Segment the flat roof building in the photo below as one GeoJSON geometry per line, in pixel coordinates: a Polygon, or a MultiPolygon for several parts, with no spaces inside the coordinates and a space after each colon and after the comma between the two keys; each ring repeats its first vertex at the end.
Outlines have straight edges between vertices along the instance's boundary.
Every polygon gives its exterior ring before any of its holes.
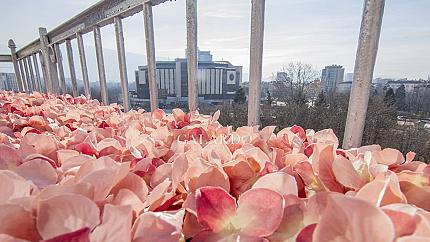
{"type": "MultiPolygon", "coordinates": [[[[198,76],[198,91],[199,101],[203,102],[214,103],[233,100],[235,93],[242,83],[242,66],[235,66],[227,61],[213,61],[212,56],[209,51],[199,51],[198,76]]],[[[158,94],[161,103],[167,103],[186,102],[188,95],[188,83],[187,58],[178,58],[173,61],[156,61],[156,79],[158,87],[158,94]]],[[[139,66],[135,74],[137,88],[136,90],[137,98],[145,101],[149,101],[149,88],[147,66],[139,66]]]]}
{"type": "Polygon", "coordinates": [[[423,80],[412,80],[402,79],[400,80],[392,80],[387,82],[386,85],[387,87],[391,88],[395,91],[401,86],[403,85],[405,87],[405,91],[408,92],[412,92],[416,90],[417,89],[426,87],[428,84],[423,80]]]}

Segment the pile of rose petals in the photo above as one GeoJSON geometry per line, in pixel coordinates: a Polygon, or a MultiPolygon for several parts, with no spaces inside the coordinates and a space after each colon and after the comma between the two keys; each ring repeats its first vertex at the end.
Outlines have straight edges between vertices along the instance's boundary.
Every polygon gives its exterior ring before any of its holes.
{"type": "Polygon", "coordinates": [[[235,130],[218,122],[219,112],[212,116],[185,113],[177,108],[169,115],[160,110],[150,113],[140,110],[123,113],[119,105],[102,106],[98,101],[62,96],[57,97],[36,93],[30,95],[0,91],[0,241],[146,241],[325,241],[403,241],[430,241],[430,165],[414,160],[415,154],[410,152],[404,156],[399,151],[374,145],[348,150],[339,149],[338,139],[332,130],[312,131],[293,126],[274,133],[276,127],[242,127],[235,130]]]}

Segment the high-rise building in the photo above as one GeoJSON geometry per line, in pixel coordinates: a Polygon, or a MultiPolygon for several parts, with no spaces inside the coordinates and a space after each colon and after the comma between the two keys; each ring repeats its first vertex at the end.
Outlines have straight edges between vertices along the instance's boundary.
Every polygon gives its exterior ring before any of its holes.
{"type": "Polygon", "coordinates": [[[326,92],[331,92],[336,90],[337,85],[343,81],[344,75],[344,71],[345,71],[343,67],[339,65],[333,65],[329,66],[326,66],[322,71],[321,82],[322,80],[322,90],[326,92]]]}
{"type": "MultiPolygon", "coordinates": [[[[235,66],[227,61],[213,61],[212,56],[209,51],[199,51],[198,68],[198,95],[201,102],[216,103],[233,100],[235,93],[242,83],[242,66],[235,66]]],[[[161,103],[186,102],[188,94],[188,83],[187,58],[178,58],[173,61],[156,61],[156,79],[158,86],[158,90],[159,98],[161,103]]],[[[149,100],[149,88],[147,66],[139,66],[136,72],[137,98],[140,99],[139,102],[149,100]]]]}
{"type": "Polygon", "coordinates": [[[0,89],[4,90],[13,91],[18,91],[16,76],[14,73],[0,73],[0,89]]]}

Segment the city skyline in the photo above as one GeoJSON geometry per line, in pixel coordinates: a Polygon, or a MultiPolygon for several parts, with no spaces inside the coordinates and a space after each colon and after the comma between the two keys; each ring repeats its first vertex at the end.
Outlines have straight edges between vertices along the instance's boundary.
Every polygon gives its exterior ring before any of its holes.
{"type": "MultiPolygon", "coordinates": [[[[346,74],[353,72],[354,63],[362,10],[362,1],[343,1],[337,0],[323,1],[311,0],[291,1],[273,0],[267,3],[264,57],[263,62],[263,76],[265,80],[291,61],[300,61],[312,64],[319,71],[327,65],[338,64],[344,66],[346,74]]],[[[424,12],[430,7],[430,1],[416,0],[406,2],[399,0],[392,0],[386,4],[378,56],[374,77],[426,79],[430,73],[430,49],[426,42],[430,36],[430,28],[424,12]]],[[[212,51],[215,60],[227,60],[244,66],[244,82],[247,78],[249,59],[249,25],[250,0],[239,0],[232,3],[226,0],[212,1],[199,1],[199,49],[212,51]]],[[[2,18],[15,20],[13,21],[1,21],[0,53],[8,54],[6,44],[8,39],[13,37],[19,48],[37,38],[37,27],[42,26],[47,27],[48,31],[96,2],[95,0],[57,1],[42,0],[37,2],[27,1],[5,3],[2,18]],[[53,9],[57,11],[48,11],[42,16],[37,16],[38,9],[53,9]],[[12,16],[19,8],[24,13],[18,19],[12,16]]],[[[184,56],[185,42],[185,12],[183,0],[161,4],[154,8],[157,60],[166,60],[184,56]]],[[[129,79],[133,78],[132,74],[138,65],[146,65],[142,14],[138,14],[124,21],[129,79]]],[[[108,67],[108,81],[117,80],[115,48],[115,40],[112,26],[102,29],[104,48],[108,67]]],[[[95,67],[93,35],[88,33],[84,38],[87,51],[90,78],[97,81],[97,71],[95,67]]],[[[78,78],[81,77],[78,58],[75,58],[78,78]]],[[[6,71],[3,64],[0,71],[6,71]]]]}

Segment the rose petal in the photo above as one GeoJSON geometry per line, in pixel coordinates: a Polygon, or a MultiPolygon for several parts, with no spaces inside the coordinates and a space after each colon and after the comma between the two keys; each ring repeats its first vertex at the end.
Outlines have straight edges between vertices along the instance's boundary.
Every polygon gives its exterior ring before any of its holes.
{"type": "Polygon", "coordinates": [[[0,234],[0,241],[5,242],[28,242],[30,241],[26,240],[15,238],[9,235],[5,234],[0,234]]]}
{"type": "Polygon", "coordinates": [[[372,159],[374,159],[378,164],[382,164],[390,166],[391,165],[396,165],[401,164],[405,162],[405,159],[400,151],[399,151],[395,149],[387,148],[381,151],[374,151],[372,154],[372,159]]]}
{"type": "Polygon", "coordinates": [[[394,226],[396,233],[396,237],[400,237],[408,235],[412,235],[416,228],[418,219],[414,216],[412,216],[406,213],[389,209],[384,209],[384,212],[388,215],[392,222],[394,226]]]}
{"type": "Polygon", "coordinates": [[[336,179],[335,175],[333,171],[333,162],[335,158],[334,155],[334,148],[331,144],[326,146],[320,152],[318,147],[317,151],[313,154],[319,153],[318,164],[318,175],[321,181],[326,188],[330,191],[339,192],[343,193],[343,189],[341,185],[336,181],[336,179]]]}
{"type": "Polygon", "coordinates": [[[39,232],[44,239],[48,239],[60,235],[68,233],[87,227],[92,230],[95,226],[99,224],[99,210],[95,203],[89,199],[81,195],[73,194],[65,194],[53,197],[40,201],[37,220],[37,227],[39,232]]]}
{"type": "Polygon", "coordinates": [[[385,177],[382,176],[369,183],[364,186],[357,192],[356,197],[370,202],[376,206],[382,206],[393,203],[405,203],[406,199],[405,195],[401,192],[399,183],[397,177],[394,173],[390,173],[385,177]]]}
{"type": "Polygon", "coordinates": [[[131,237],[132,211],[130,206],[117,206],[106,204],[104,208],[102,222],[91,234],[91,241],[98,242],[98,241],[103,242],[130,241],[131,237]]]}
{"type": "Polygon", "coordinates": [[[296,239],[296,242],[311,242],[313,241],[312,236],[313,238],[313,234],[316,228],[317,224],[311,224],[302,229],[298,235],[296,239]]]}
{"type": "Polygon", "coordinates": [[[193,192],[199,188],[202,187],[209,186],[220,187],[227,191],[228,193],[230,190],[230,184],[228,175],[222,170],[220,168],[213,166],[211,166],[197,177],[198,178],[192,178],[189,183],[188,185],[190,188],[191,192],[193,192]]]}
{"type": "Polygon", "coordinates": [[[279,226],[282,220],[284,205],[284,200],[280,194],[271,190],[262,188],[255,188],[244,193],[239,197],[238,204],[237,214],[232,221],[232,223],[236,228],[240,229],[241,233],[250,236],[264,237],[272,234],[279,226]]]}
{"type": "Polygon", "coordinates": [[[49,185],[56,184],[58,177],[56,170],[52,166],[48,161],[41,159],[33,159],[18,166],[15,171],[16,173],[24,178],[33,182],[38,188],[43,188],[49,185]]]}
{"type": "Polygon", "coordinates": [[[22,197],[26,197],[30,195],[30,192],[32,188],[30,183],[28,182],[23,178],[15,173],[11,171],[5,170],[0,170],[0,204],[7,202],[8,200],[22,197]]]}
{"type": "Polygon", "coordinates": [[[73,232],[61,235],[55,237],[47,240],[42,241],[45,242],[90,242],[90,234],[91,230],[89,228],[85,227],[86,228],[83,228],[73,232]]]}
{"type": "Polygon", "coordinates": [[[0,144],[0,155],[1,153],[0,160],[0,169],[6,169],[13,170],[23,162],[22,158],[19,155],[17,150],[9,146],[2,144],[0,144]]]}
{"type": "Polygon", "coordinates": [[[333,162],[333,172],[337,181],[343,185],[343,186],[357,190],[361,188],[365,183],[365,181],[360,177],[355,169],[352,164],[351,161],[340,155],[337,155],[334,161],[333,162]]]}
{"type": "Polygon", "coordinates": [[[161,242],[179,241],[181,234],[177,226],[174,221],[176,218],[170,214],[158,212],[156,213],[152,212],[142,213],[135,222],[132,229],[132,237],[133,241],[146,242],[160,241],[161,242]]]}
{"type": "Polygon", "coordinates": [[[297,196],[298,194],[298,190],[296,181],[294,177],[286,173],[282,172],[277,172],[273,173],[270,173],[265,175],[257,180],[257,181],[253,186],[253,188],[266,188],[274,191],[278,193],[283,196],[285,195],[292,194],[297,196]]]}
{"type": "Polygon", "coordinates": [[[362,200],[337,194],[331,194],[326,208],[314,232],[314,236],[313,237],[315,242],[330,241],[340,241],[359,242],[366,241],[379,242],[393,241],[395,236],[394,228],[388,216],[380,209],[362,200]]]}
{"type": "Polygon", "coordinates": [[[223,189],[219,187],[203,187],[198,189],[196,193],[196,201],[197,217],[199,222],[204,225],[209,227],[213,232],[218,232],[224,229],[230,222],[230,218],[234,216],[236,211],[236,202],[234,198],[223,189]]]}
{"type": "Polygon", "coordinates": [[[36,227],[36,223],[34,218],[31,212],[27,211],[22,207],[16,204],[5,204],[0,206],[0,234],[6,234],[18,239],[23,239],[33,241],[37,241],[41,239],[37,231],[36,227]]]}

